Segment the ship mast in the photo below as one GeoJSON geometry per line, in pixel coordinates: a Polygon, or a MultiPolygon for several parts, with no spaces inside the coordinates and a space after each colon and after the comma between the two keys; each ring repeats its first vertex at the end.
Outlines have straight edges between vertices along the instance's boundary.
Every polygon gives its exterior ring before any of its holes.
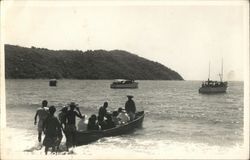
{"type": "Polygon", "coordinates": [[[209,71],[208,78],[208,82],[210,79],[210,60],[209,62],[209,71]]]}
{"type": "Polygon", "coordinates": [[[223,57],[222,59],[222,63],[221,70],[221,74],[218,75],[220,75],[220,79],[221,83],[223,80],[223,57]]]}

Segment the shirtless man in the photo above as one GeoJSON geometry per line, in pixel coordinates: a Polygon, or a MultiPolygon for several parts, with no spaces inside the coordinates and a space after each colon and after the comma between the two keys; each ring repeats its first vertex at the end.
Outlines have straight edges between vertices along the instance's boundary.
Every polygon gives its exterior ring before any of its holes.
{"type": "Polygon", "coordinates": [[[99,115],[102,119],[103,118],[107,116],[107,112],[108,102],[104,102],[103,106],[99,108],[99,110],[98,117],[99,115]]]}
{"type": "Polygon", "coordinates": [[[59,121],[54,115],[55,111],[56,113],[56,108],[53,106],[52,105],[49,109],[49,115],[46,119],[43,124],[43,129],[45,134],[45,138],[44,139],[43,144],[45,147],[45,154],[47,154],[49,148],[52,147],[52,152],[56,151],[56,153],[59,149],[59,146],[62,139],[62,129],[61,125],[59,121]]]}
{"type": "Polygon", "coordinates": [[[38,126],[38,139],[39,143],[41,142],[41,138],[43,129],[43,124],[48,115],[49,115],[48,110],[47,104],[48,104],[47,100],[43,100],[42,102],[42,106],[37,109],[36,114],[34,120],[34,125],[38,124],[37,123],[37,116],[39,117],[38,126]]]}
{"type": "Polygon", "coordinates": [[[85,117],[83,116],[82,115],[79,108],[78,108],[74,102],[73,101],[70,105],[70,110],[67,111],[66,118],[67,123],[66,124],[66,136],[67,134],[66,140],[67,138],[66,143],[68,149],[71,146],[75,147],[76,143],[75,142],[76,124],[76,116],[80,118],[81,118],[85,117]]]}

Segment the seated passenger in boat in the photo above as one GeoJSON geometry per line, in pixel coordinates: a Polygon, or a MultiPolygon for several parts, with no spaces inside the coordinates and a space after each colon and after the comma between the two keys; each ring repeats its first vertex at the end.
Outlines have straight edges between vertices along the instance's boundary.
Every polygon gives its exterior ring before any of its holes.
{"type": "Polygon", "coordinates": [[[117,118],[120,119],[121,124],[123,124],[127,123],[130,119],[128,115],[125,110],[124,110],[121,108],[119,108],[118,111],[119,114],[118,114],[117,118]]]}
{"type": "Polygon", "coordinates": [[[121,123],[119,119],[117,118],[118,114],[118,111],[114,111],[112,114],[112,119],[115,124],[116,125],[120,125],[121,123]]]}
{"type": "Polygon", "coordinates": [[[87,127],[87,130],[99,130],[100,128],[96,121],[97,119],[96,115],[92,115],[89,119],[87,127]]]}
{"type": "Polygon", "coordinates": [[[84,118],[81,118],[81,119],[78,123],[77,127],[78,131],[86,131],[87,129],[87,124],[85,120],[86,118],[85,119],[86,116],[86,115],[82,117],[84,118]]]}
{"type": "Polygon", "coordinates": [[[107,123],[105,122],[103,117],[102,116],[98,116],[98,123],[97,121],[98,125],[102,128],[100,129],[103,130],[107,129],[107,123]]]}
{"type": "Polygon", "coordinates": [[[131,112],[126,113],[128,114],[130,121],[133,121],[135,118],[135,113],[131,112]]]}
{"type": "Polygon", "coordinates": [[[106,124],[106,129],[114,128],[116,126],[112,119],[111,115],[107,115],[107,119],[105,120],[106,124]]]}

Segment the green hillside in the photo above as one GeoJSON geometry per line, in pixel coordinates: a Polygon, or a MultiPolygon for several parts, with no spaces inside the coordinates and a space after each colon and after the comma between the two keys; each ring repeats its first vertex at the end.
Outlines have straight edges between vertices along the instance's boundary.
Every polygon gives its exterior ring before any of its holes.
{"type": "Polygon", "coordinates": [[[77,50],[51,50],[33,47],[29,48],[11,45],[5,45],[5,64],[6,78],[10,78],[14,79],[21,78],[19,79],[30,78],[34,79],[43,78],[50,78],[81,79],[125,79],[148,80],[183,80],[183,78],[176,72],[159,63],[151,61],[125,51],[119,50],[106,51],[104,50],[89,50],[84,52],[77,50]]]}

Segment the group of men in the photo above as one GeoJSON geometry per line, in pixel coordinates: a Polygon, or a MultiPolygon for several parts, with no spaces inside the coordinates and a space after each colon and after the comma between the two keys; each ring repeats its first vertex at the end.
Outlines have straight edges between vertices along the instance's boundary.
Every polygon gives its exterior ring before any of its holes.
{"type": "MultiPolygon", "coordinates": [[[[56,112],[56,108],[53,106],[48,107],[48,103],[45,99],[42,103],[42,106],[38,108],[34,119],[34,123],[36,126],[37,122],[37,117],[39,117],[38,126],[38,139],[39,143],[41,143],[42,137],[42,132],[44,132],[45,136],[44,141],[43,139],[43,144],[45,147],[45,154],[47,154],[48,150],[51,146],[53,152],[57,152],[63,136],[62,137],[62,132],[65,134],[66,138],[66,143],[67,149],[70,147],[75,147],[76,145],[76,117],[78,117],[82,119],[86,118],[86,116],[81,114],[79,107],[73,102],[72,101],[69,105],[69,111],[67,106],[65,106],[61,109],[57,119],[57,117],[53,114],[56,112]]],[[[128,95],[128,100],[125,105],[125,109],[126,111],[125,115],[127,114],[129,118],[128,119],[128,120],[132,120],[136,117],[135,116],[136,109],[134,101],[132,100],[133,96],[128,95]]],[[[103,116],[102,118],[106,117],[107,112],[106,108],[108,107],[108,103],[106,101],[103,106],[99,108],[99,116],[103,116]]],[[[120,116],[120,119],[124,119],[124,117],[120,116]]]]}
{"type": "Polygon", "coordinates": [[[43,133],[44,131],[45,137],[43,141],[43,145],[45,146],[45,155],[50,147],[52,147],[52,151],[58,151],[60,143],[62,139],[62,131],[63,131],[66,137],[66,144],[67,148],[73,146],[73,148],[76,144],[75,145],[76,120],[76,116],[80,118],[84,118],[83,117],[79,109],[74,102],[70,103],[69,107],[71,108],[68,111],[67,107],[63,107],[60,114],[59,115],[59,121],[58,118],[53,114],[56,112],[56,108],[53,106],[47,107],[48,103],[46,100],[44,100],[41,107],[37,109],[37,112],[36,112],[34,124],[36,125],[37,123],[37,117],[39,117],[38,128],[38,140],[40,144],[41,142],[42,131],[43,133]]]}

